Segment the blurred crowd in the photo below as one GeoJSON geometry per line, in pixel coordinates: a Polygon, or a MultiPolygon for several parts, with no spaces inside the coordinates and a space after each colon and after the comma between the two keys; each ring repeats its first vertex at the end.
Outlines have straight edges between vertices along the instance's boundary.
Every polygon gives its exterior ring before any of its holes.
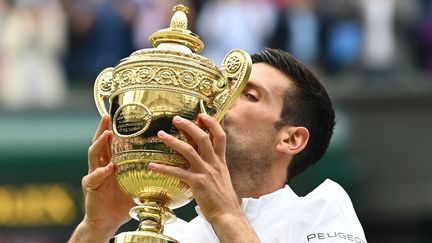
{"type": "Polygon", "coordinates": [[[318,70],[324,75],[330,76],[346,72],[362,72],[374,77],[384,77],[396,70],[410,70],[432,74],[432,0],[215,0],[28,0],[0,0],[0,108],[8,110],[23,110],[37,108],[55,109],[62,106],[70,90],[77,86],[91,88],[98,73],[106,67],[112,66],[135,50],[149,47],[148,38],[155,31],[168,27],[173,5],[181,3],[189,7],[189,28],[200,36],[206,46],[200,54],[209,57],[219,66],[225,54],[231,49],[240,48],[252,54],[266,46],[285,49],[302,61],[318,70]]]}

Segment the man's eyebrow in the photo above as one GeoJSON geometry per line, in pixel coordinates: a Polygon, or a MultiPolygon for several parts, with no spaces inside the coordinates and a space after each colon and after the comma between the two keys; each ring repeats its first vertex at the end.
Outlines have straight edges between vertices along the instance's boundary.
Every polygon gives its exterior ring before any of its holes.
{"type": "Polygon", "coordinates": [[[262,88],[259,84],[252,82],[254,81],[249,81],[248,83],[247,81],[246,87],[249,88],[257,88],[262,89],[262,88]]]}
{"type": "Polygon", "coordinates": [[[251,81],[253,82],[248,82],[246,85],[245,90],[244,88],[245,92],[247,89],[254,89],[258,91],[259,91],[260,94],[266,96],[270,95],[270,91],[268,90],[263,86],[258,83],[251,81]]]}

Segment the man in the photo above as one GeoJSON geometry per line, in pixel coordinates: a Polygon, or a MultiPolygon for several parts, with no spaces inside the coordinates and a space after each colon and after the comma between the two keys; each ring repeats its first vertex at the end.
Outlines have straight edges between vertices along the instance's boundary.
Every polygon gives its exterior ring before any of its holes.
{"type": "MultiPolygon", "coordinates": [[[[173,124],[189,138],[189,143],[178,140],[162,131],[158,133],[159,139],[183,155],[191,165],[187,169],[156,164],[148,165],[151,170],[181,179],[189,185],[199,206],[197,210],[199,216],[188,223],[181,220],[166,226],[165,234],[183,242],[315,242],[366,242],[363,231],[347,194],[338,184],[328,180],[305,197],[297,197],[286,183],[322,157],[328,146],[334,127],[334,113],[331,102],[324,88],[310,71],[285,51],[266,49],[252,56],[253,66],[248,85],[225,117],[223,127],[213,118],[201,114],[198,119],[199,126],[178,116],[173,119],[173,124]]],[[[89,174],[83,178],[82,185],[85,192],[85,217],[72,236],[69,242],[107,242],[121,225],[129,220],[128,212],[134,203],[122,194],[116,185],[114,176],[115,166],[109,162],[112,132],[108,131],[109,117],[103,117],[89,151],[89,174]]]]}

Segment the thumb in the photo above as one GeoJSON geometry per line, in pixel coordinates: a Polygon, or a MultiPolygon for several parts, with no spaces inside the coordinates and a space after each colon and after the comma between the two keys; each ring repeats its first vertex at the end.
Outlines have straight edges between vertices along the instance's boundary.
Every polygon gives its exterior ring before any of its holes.
{"type": "Polygon", "coordinates": [[[85,192],[93,190],[97,190],[105,181],[107,177],[113,174],[115,170],[115,167],[113,163],[109,163],[107,166],[98,168],[89,174],[83,177],[82,182],[82,186],[85,192]]]}

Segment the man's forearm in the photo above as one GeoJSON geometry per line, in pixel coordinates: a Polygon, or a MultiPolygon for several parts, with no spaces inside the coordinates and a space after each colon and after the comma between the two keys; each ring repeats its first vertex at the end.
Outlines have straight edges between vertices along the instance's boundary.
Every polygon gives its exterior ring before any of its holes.
{"type": "Polygon", "coordinates": [[[232,215],[223,215],[216,221],[212,223],[213,228],[221,243],[230,243],[234,242],[239,243],[259,243],[260,241],[256,233],[243,214],[241,217],[232,215]]]}
{"type": "Polygon", "coordinates": [[[76,228],[68,242],[69,243],[85,243],[102,242],[100,243],[108,242],[112,238],[116,231],[116,229],[101,228],[96,225],[93,225],[85,221],[82,221],[76,228]]]}

